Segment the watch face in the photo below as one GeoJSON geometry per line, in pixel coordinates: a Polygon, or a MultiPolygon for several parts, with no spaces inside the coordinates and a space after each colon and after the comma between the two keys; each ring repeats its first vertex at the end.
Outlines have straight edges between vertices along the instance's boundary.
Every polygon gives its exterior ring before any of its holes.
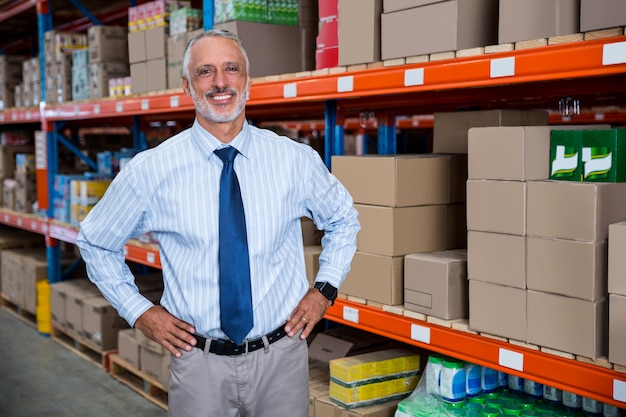
{"type": "Polygon", "coordinates": [[[319,288],[323,295],[330,300],[334,300],[337,296],[337,289],[331,285],[327,283],[323,283],[319,288]]]}

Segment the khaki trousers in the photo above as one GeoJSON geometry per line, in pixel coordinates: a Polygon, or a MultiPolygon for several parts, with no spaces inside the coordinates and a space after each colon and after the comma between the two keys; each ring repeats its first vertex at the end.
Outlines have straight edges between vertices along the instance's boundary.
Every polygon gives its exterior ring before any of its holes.
{"type": "Polygon", "coordinates": [[[308,349],[306,341],[300,340],[299,334],[291,338],[286,336],[277,342],[246,355],[234,356],[220,356],[195,348],[190,352],[183,352],[181,359],[172,357],[170,368],[170,378],[168,404],[168,417],[308,417],[309,398],[308,349]]]}

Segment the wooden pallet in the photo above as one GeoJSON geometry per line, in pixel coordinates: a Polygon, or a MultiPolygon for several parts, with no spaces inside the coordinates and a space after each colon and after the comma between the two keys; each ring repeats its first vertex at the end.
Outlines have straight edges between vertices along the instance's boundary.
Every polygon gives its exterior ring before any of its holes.
{"type": "Polygon", "coordinates": [[[92,363],[103,370],[108,371],[110,367],[110,356],[115,353],[117,353],[117,350],[111,350],[105,351],[99,350],[87,344],[79,337],[65,330],[53,325],[51,333],[53,340],[65,347],[84,359],[92,363]]]}
{"type": "Polygon", "coordinates": [[[129,387],[150,401],[167,411],[168,405],[168,399],[167,388],[163,386],[160,382],[139,370],[121,358],[115,353],[110,356],[110,367],[109,372],[112,377],[129,387]]]}
{"type": "Polygon", "coordinates": [[[37,324],[36,315],[23,309],[23,308],[5,297],[3,293],[1,298],[2,308],[9,313],[18,318],[27,324],[31,326],[36,328],[37,324]]]}

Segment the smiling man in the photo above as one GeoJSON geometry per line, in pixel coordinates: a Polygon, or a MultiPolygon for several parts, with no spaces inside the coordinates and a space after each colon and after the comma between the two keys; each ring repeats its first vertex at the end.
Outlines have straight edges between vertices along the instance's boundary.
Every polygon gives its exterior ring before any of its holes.
{"type": "Polygon", "coordinates": [[[317,152],[308,146],[248,124],[244,113],[250,87],[248,56],[239,39],[227,31],[207,31],[190,40],[183,57],[183,91],[194,99],[195,124],[154,148],[140,153],[117,175],[105,195],[82,223],[77,242],[91,278],[124,319],[171,352],[168,416],[174,417],[222,416],[227,417],[308,417],[308,355],[306,338],[332,304],[345,277],[356,248],[356,236],[360,227],[351,196],[328,170],[317,152]],[[129,239],[150,231],[157,234],[165,288],[160,305],[155,305],[140,294],[124,258],[124,246],[129,239]],[[300,218],[310,217],[323,233],[320,268],[312,289],[306,278],[300,218]]]}

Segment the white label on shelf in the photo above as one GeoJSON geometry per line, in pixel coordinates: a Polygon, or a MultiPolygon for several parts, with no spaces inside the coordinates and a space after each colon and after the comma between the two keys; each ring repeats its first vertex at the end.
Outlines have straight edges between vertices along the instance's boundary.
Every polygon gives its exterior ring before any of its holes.
{"type": "Polygon", "coordinates": [[[116,112],[120,113],[124,111],[124,107],[123,102],[117,102],[116,105],[116,112]]]}
{"type": "Polygon", "coordinates": [[[16,112],[13,112],[12,115],[12,119],[13,121],[17,120],[18,117],[16,112]]]}
{"type": "Polygon", "coordinates": [[[596,112],[594,117],[596,121],[600,121],[604,120],[605,116],[605,114],[601,112],[598,112],[597,114],[596,112]]]}
{"type": "Polygon", "coordinates": [[[283,87],[283,94],[284,98],[292,98],[297,97],[297,84],[295,83],[288,83],[290,84],[285,84],[283,87]]]}
{"type": "Polygon", "coordinates": [[[23,225],[23,221],[21,217],[20,219],[18,216],[17,221],[18,222],[16,222],[18,226],[22,226],[23,225]]]}
{"type": "Polygon", "coordinates": [[[3,112],[1,115],[0,113],[0,121],[4,122],[3,121],[5,120],[5,116],[3,112]]]}
{"type": "Polygon", "coordinates": [[[31,119],[31,113],[32,112],[28,111],[26,113],[26,119],[29,120],[31,119]]]}
{"type": "Polygon", "coordinates": [[[354,77],[352,76],[342,76],[344,77],[339,77],[337,80],[337,92],[349,92],[353,91],[354,87],[354,77]]]}
{"type": "Polygon", "coordinates": [[[31,221],[31,229],[37,231],[38,229],[38,227],[37,222],[33,221],[31,221]]]}
{"type": "Polygon", "coordinates": [[[8,223],[10,219],[9,215],[5,214],[4,217],[4,222],[7,223],[8,223]]]}
{"type": "Polygon", "coordinates": [[[626,63],[626,41],[622,42],[618,42],[603,45],[602,64],[606,65],[621,64],[626,63]]]}
{"type": "Polygon", "coordinates": [[[80,109],[79,106],[76,105],[75,107],[74,105],[73,112],[75,116],[79,114],[80,113],[80,109]]]}
{"type": "Polygon", "coordinates": [[[48,227],[46,223],[43,223],[41,227],[41,231],[45,234],[48,233],[48,227]]]}
{"type": "Polygon", "coordinates": [[[146,259],[148,263],[155,263],[155,254],[153,253],[148,252],[146,256],[146,259]]]}
{"type": "Polygon", "coordinates": [[[524,370],[524,355],[521,353],[502,348],[500,348],[498,361],[499,365],[523,372],[524,370]]]}
{"type": "Polygon", "coordinates": [[[141,104],[141,110],[145,111],[148,110],[149,110],[150,107],[149,102],[150,104],[149,99],[142,99],[141,104]]]}
{"type": "Polygon", "coordinates": [[[97,104],[95,106],[94,104],[93,111],[95,115],[100,114],[100,106],[101,105],[97,104]]]}
{"type": "Polygon", "coordinates": [[[430,340],[431,332],[429,327],[422,326],[415,324],[411,324],[411,339],[418,341],[423,343],[430,344],[430,340]]]}
{"type": "Polygon", "coordinates": [[[344,306],[343,309],[343,319],[350,322],[359,323],[359,310],[355,308],[344,306]]]}
{"type": "Polygon", "coordinates": [[[515,75],[515,57],[508,57],[504,58],[492,59],[490,63],[490,77],[493,78],[512,76],[515,75]]]}
{"type": "Polygon", "coordinates": [[[175,95],[170,97],[170,106],[171,108],[175,108],[179,107],[179,96],[177,95],[175,95]]]}
{"type": "Polygon", "coordinates": [[[613,399],[614,399],[618,401],[626,402],[626,381],[623,381],[615,379],[613,381],[613,399]]]}
{"type": "Polygon", "coordinates": [[[407,86],[424,85],[424,70],[425,69],[421,68],[406,70],[404,74],[404,85],[407,86]]]}

